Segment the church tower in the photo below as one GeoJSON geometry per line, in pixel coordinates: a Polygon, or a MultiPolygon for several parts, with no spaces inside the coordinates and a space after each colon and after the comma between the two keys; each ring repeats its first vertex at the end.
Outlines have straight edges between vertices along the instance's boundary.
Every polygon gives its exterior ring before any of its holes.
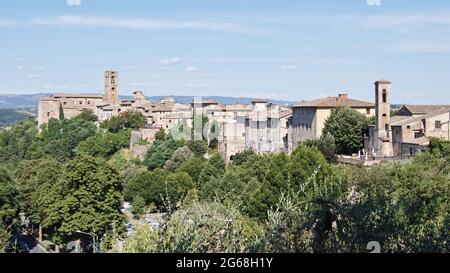
{"type": "Polygon", "coordinates": [[[376,110],[375,133],[375,151],[378,156],[392,156],[392,146],[390,130],[390,125],[389,127],[391,112],[391,82],[384,80],[380,80],[375,82],[376,104],[376,110]]]}
{"type": "Polygon", "coordinates": [[[107,101],[115,101],[119,100],[119,73],[115,71],[106,71],[105,74],[105,90],[104,99],[107,101]]]}

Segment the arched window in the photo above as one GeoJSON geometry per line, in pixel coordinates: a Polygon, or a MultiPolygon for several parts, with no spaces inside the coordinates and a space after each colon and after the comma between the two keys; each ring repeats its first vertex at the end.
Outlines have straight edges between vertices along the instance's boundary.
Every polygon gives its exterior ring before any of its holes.
{"type": "Polygon", "coordinates": [[[382,101],[383,103],[387,103],[387,92],[385,88],[382,92],[382,101]]]}

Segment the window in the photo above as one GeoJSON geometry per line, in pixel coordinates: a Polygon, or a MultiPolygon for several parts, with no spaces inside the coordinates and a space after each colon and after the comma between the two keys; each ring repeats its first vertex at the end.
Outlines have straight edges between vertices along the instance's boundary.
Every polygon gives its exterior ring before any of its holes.
{"type": "Polygon", "coordinates": [[[383,103],[387,103],[387,91],[385,88],[382,93],[382,101],[383,103]]]}
{"type": "Polygon", "coordinates": [[[272,122],[272,118],[268,118],[267,121],[267,128],[271,128],[272,122]]]}
{"type": "Polygon", "coordinates": [[[440,121],[435,121],[435,129],[441,129],[442,127],[442,122],[440,121]]]}
{"type": "Polygon", "coordinates": [[[50,117],[50,112],[47,112],[47,117],[50,117]]]}
{"type": "Polygon", "coordinates": [[[409,126],[408,124],[407,129],[410,130],[411,128],[410,124],[409,126]]]}
{"type": "Polygon", "coordinates": [[[63,102],[63,105],[67,105],[67,102],[63,102]]]}
{"type": "Polygon", "coordinates": [[[371,109],[370,108],[366,108],[366,115],[370,115],[371,113],[371,109]]]}

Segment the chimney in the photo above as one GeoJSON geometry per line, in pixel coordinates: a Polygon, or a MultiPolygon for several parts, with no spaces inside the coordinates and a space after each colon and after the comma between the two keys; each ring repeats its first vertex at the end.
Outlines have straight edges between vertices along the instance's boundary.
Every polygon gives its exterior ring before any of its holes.
{"type": "Polygon", "coordinates": [[[348,99],[348,94],[344,93],[340,93],[342,94],[339,94],[339,100],[344,100],[348,99]]]}

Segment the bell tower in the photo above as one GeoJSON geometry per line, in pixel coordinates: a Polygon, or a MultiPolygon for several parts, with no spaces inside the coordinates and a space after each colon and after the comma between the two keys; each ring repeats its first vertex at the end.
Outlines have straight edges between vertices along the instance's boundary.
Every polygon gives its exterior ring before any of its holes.
{"type": "Polygon", "coordinates": [[[391,82],[384,80],[375,81],[376,107],[375,136],[375,151],[377,154],[377,156],[392,156],[392,146],[390,130],[390,125],[389,127],[391,112],[391,82]]]}
{"type": "Polygon", "coordinates": [[[115,71],[106,71],[105,74],[105,89],[104,100],[109,101],[115,101],[119,100],[119,73],[115,71]]]}

